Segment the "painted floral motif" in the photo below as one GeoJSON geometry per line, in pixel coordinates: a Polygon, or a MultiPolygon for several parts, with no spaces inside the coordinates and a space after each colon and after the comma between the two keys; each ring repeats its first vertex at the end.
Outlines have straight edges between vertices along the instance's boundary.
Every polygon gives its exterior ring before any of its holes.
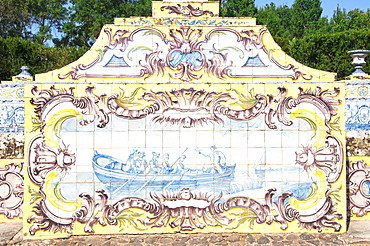
{"type": "MultiPolygon", "coordinates": [[[[217,202],[222,196],[216,198],[209,194],[194,194],[189,188],[185,188],[180,191],[175,193],[158,195],[154,193],[151,196],[155,203],[151,203],[143,199],[132,197],[124,198],[112,205],[108,205],[108,196],[104,190],[97,191],[101,201],[96,201],[90,194],[80,194],[81,198],[87,201],[88,206],[82,205],[82,201],[75,203],[79,208],[74,212],[70,212],[70,217],[64,217],[52,211],[53,208],[47,203],[48,197],[42,192],[44,198],[34,207],[38,216],[31,216],[27,221],[34,224],[30,227],[30,232],[33,236],[38,230],[50,230],[54,232],[65,231],[72,234],[72,223],[76,220],[85,225],[85,232],[94,233],[94,225],[98,223],[103,226],[111,225],[117,226],[121,214],[133,208],[142,210],[154,215],[141,219],[137,219],[142,225],[150,227],[166,227],[177,228],[181,231],[190,231],[196,228],[202,229],[208,226],[229,226],[233,220],[220,214],[235,208],[241,208],[248,209],[255,218],[255,222],[259,224],[264,223],[271,224],[273,221],[279,223],[282,230],[286,230],[288,226],[287,222],[298,220],[301,227],[309,229],[317,229],[320,231],[325,227],[331,227],[336,231],[340,231],[341,225],[335,220],[342,219],[341,215],[335,212],[334,207],[335,203],[331,196],[327,196],[312,213],[302,214],[290,204],[286,204],[286,200],[293,194],[289,193],[284,193],[277,198],[277,202],[273,202],[273,197],[275,190],[271,189],[265,194],[265,203],[261,203],[249,197],[236,197],[228,199],[226,202],[217,202]]],[[[63,212],[64,215],[68,213],[63,212]]]]}
{"type": "Polygon", "coordinates": [[[34,146],[34,150],[29,157],[34,162],[31,162],[28,169],[29,175],[32,178],[37,177],[31,181],[37,184],[41,184],[45,178],[48,173],[52,171],[57,171],[65,174],[71,165],[75,164],[75,155],[69,150],[67,146],[62,145],[56,150],[49,147],[47,143],[40,137],[38,137],[33,140],[32,145],[34,146]]]}
{"type": "Polygon", "coordinates": [[[312,148],[304,148],[302,152],[297,153],[297,158],[296,162],[300,165],[304,166],[304,170],[308,171],[309,169],[314,170],[318,168],[324,171],[327,177],[328,182],[335,182],[338,178],[342,171],[343,155],[344,157],[341,143],[334,137],[328,136],[323,147],[319,149],[312,148]]]}
{"type": "Polygon", "coordinates": [[[22,97],[23,99],[24,93],[24,85],[20,84],[1,84],[0,87],[0,98],[3,99],[7,99],[7,100],[11,99],[15,100],[13,99],[21,100],[22,97]]]}

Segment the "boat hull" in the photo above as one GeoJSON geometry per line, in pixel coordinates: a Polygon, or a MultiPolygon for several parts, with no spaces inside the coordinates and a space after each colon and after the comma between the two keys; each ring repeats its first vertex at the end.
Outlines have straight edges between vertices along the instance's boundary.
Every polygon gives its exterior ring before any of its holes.
{"type": "Polygon", "coordinates": [[[198,189],[206,188],[227,187],[234,178],[235,165],[225,167],[222,173],[214,172],[205,172],[204,170],[190,169],[177,170],[177,171],[160,170],[156,172],[146,171],[139,173],[131,171],[123,171],[127,166],[121,161],[106,155],[98,154],[94,156],[93,163],[94,171],[96,176],[109,190],[116,191],[120,189],[128,189],[131,191],[140,191],[144,189],[152,191],[171,190],[177,190],[183,188],[198,189]]]}

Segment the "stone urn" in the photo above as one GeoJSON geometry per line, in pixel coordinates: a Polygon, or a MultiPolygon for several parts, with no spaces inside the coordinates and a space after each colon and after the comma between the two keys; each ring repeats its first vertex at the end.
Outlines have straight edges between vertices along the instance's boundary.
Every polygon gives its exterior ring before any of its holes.
{"type": "Polygon", "coordinates": [[[363,67],[366,63],[365,59],[366,57],[370,52],[370,50],[360,49],[356,49],[358,50],[352,50],[348,52],[353,59],[352,65],[354,66],[356,70],[350,75],[353,76],[364,76],[368,75],[362,69],[363,67]]]}

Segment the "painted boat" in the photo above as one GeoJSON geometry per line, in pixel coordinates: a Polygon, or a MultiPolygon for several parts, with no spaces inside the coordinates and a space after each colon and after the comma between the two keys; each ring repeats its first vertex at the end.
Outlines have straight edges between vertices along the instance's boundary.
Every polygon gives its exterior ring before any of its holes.
{"type": "Polygon", "coordinates": [[[107,186],[107,188],[113,191],[117,191],[121,189],[131,189],[136,192],[143,190],[144,188],[153,191],[157,190],[189,188],[193,189],[216,184],[224,186],[229,184],[234,178],[235,165],[229,166],[223,166],[222,171],[218,171],[215,169],[195,169],[187,168],[180,164],[175,163],[167,168],[158,168],[155,170],[148,165],[142,170],[132,168],[133,165],[108,155],[96,153],[95,154],[92,161],[95,174],[100,181],[107,186]]]}

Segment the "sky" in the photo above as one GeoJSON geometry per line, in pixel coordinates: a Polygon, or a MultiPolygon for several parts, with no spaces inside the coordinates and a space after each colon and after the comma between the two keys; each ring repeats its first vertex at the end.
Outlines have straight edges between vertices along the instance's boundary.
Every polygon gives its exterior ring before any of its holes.
{"type": "MultiPolygon", "coordinates": [[[[338,3],[340,8],[345,9],[348,11],[353,10],[357,8],[363,10],[365,10],[370,9],[370,0],[321,0],[322,3],[321,6],[323,8],[323,12],[322,16],[328,16],[329,18],[333,16],[334,10],[336,10],[338,3]]],[[[278,6],[282,5],[286,5],[290,7],[294,1],[295,0],[255,0],[255,5],[258,7],[262,7],[269,3],[273,2],[278,6]]]]}

